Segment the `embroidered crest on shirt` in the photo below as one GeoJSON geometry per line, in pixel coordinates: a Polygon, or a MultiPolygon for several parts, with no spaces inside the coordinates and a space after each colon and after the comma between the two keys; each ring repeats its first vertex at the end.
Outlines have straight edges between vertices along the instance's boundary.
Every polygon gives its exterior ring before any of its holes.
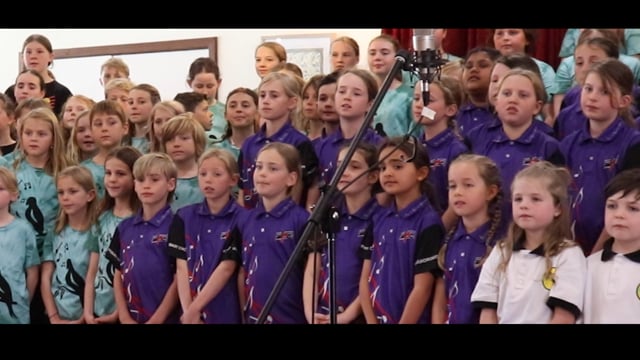
{"type": "Polygon", "coordinates": [[[231,231],[224,231],[220,233],[220,240],[227,240],[229,238],[230,232],[231,231]]]}
{"type": "Polygon", "coordinates": [[[415,238],[416,231],[414,230],[406,230],[402,232],[399,237],[399,240],[403,242],[406,242],[415,238]]]}
{"type": "Polygon", "coordinates": [[[363,238],[364,237],[366,232],[366,228],[363,228],[359,230],[357,235],[359,238],[363,238]]]}
{"type": "Polygon", "coordinates": [[[442,167],[446,166],[446,158],[438,158],[434,159],[431,159],[430,163],[430,167],[433,168],[442,167]]]}
{"type": "Polygon", "coordinates": [[[151,242],[155,244],[165,242],[167,241],[167,234],[157,234],[155,235],[154,235],[151,242]]]}
{"type": "Polygon", "coordinates": [[[278,231],[280,232],[276,232],[275,240],[281,242],[282,242],[289,239],[293,239],[293,231],[278,231]]]}
{"type": "Polygon", "coordinates": [[[542,280],[543,287],[547,290],[551,289],[555,283],[555,279],[556,267],[552,267],[545,275],[542,280]]]}
{"type": "Polygon", "coordinates": [[[527,166],[532,165],[542,160],[541,159],[540,157],[533,156],[531,157],[525,157],[523,160],[522,164],[523,166],[527,166]]]}
{"type": "Polygon", "coordinates": [[[636,296],[640,301],[640,285],[639,283],[636,289],[636,296]]]}
{"type": "Polygon", "coordinates": [[[603,164],[603,168],[607,170],[614,169],[617,164],[617,158],[614,158],[610,159],[605,159],[603,164]]]}

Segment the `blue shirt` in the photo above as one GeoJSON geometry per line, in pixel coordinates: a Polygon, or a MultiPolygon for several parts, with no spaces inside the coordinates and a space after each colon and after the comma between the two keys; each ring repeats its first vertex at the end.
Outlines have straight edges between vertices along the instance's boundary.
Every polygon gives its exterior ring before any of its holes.
{"type": "Polygon", "coordinates": [[[112,240],[113,235],[118,225],[124,218],[118,217],[114,215],[112,210],[107,210],[100,215],[96,224],[92,229],[92,232],[87,246],[90,252],[99,253],[98,268],[94,282],[94,291],[95,295],[94,306],[94,314],[97,316],[102,316],[110,314],[116,311],[116,306],[113,287],[113,281],[115,268],[111,262],[107,259],[106,254],[112,240]]]}
{"type": "Polygon", "coordinates": [[[482,124],[492,121],[495,117],[493,111],[488,107],[479,107],[470,102],[467,102],[461,106],[456,117],[456,121],[461,135],[465,136],[474,128],[482,124]]]}
{"type": "Polygon", "coordinates": [[[440,212],[444,212],[448,206],[448,173],[449,167],[452,161],[461,154],[469,152],[467,146],[454,133],[452,129],[448,128],[429,140],[421,139],[423,144],[426,148],[430,159],[430,171],[428,178],[434,188],[440,212]]]}
{"type": "Polygon", "coordinates": [[[0,324],[30,324],[30,302],[25,273],[28,268],[37,266],[41,263],[36,243],[36,233],[28,222],[22,219],[16,218],[9,223],[0,227],[0,324]]]}
{"type": "MultiPolygon", "coordinates": [[[[383,210],[375,198],[372,198],[353,214],[350,214],[345,204],[340,207],[340,226],[335,238],[336,305],[338,313],[344,311],[354,300],[358,295],[360,278],[362,271],[362,259],[359,255],[359,249],[367,229],[371,226],[372,218],[383,210]]],[[[321,261],[322,267],[320,271],[318,285],[321,287],[319,291],[318,312],[328,314],[330,309],[330,259],[327,246],[322,248],[321,261]]]]}
{"type": "Polygon", "coordinates": [[[480,309],[474,309],[471,304],[471,295],[477,283],[480,274],[482,261],[488,256],[491,248],[503,234],[497,229],[487,244],[487,240],[492,223],[491,219],[471,233],[467,233],[462,220],[460,219],[451,238],[447,240],[447,246],[444,261],[444,270],[445,290],[447,295],[448,323],[453,324],[479,324],[480,309]]]}
{"type": "Polygon", "coordinates": [[[511,203],[511,185],[516,174],[524,168],[538,161],[546,160],[559,166],[565,163],[559,148],[558,140],[539,130],[535,120],[519,138],[512,140],[508,138],[503,129],[502,122],[497,118],[491,122],[476,128],[468,134],[468,143],[473,153],[486,156],[492,159],[500,170],[503,193],[503,222],[505,226],[512,220],[511,203]]]}
{"type": "Polygon", "coordinates": [[[178,178],[176,182],[176,188],[174,192],[173,199],[171,203],[171,207],[174,212],[183,207],[189,205],[201,202],[205,198],[199,186],[198,181],[198,175],[190,178],[178,178]]]}
{"type": "Polygon", "coordinates": [[[104,165],[100,165],[94,162],[93,159],[88,159],[81,162],[80,165],[84,166],[90,171],[93,177],[96,188],[97,196],[100,200],[104,197],[105,191],[104,181],[105,171],[104,165]]]}
{"type": "Polygon", "coordinates": [[[617,118],[599,137],[593,138],[590,133],[590,125],[588,121],[580,129],[566,136],[562,141],[560,147],[572,176],[574,182],[570,187],[572,219],[575,239],[582,247],[585,254],[590,254],[593,246],[604,228],[604,210],[605,206],[604,189],[608,182],[617,174],[624,169],[639,166],[638,149],[640,141],[640,132],[625,125],[622,118],[617,118]]]}
{"type": "Polygon", "coordinates": [[[241,190],[240,194],[243,198],[245,208],[251,209],[255,207],[258,201],[258,195],[255,189],[253,181],[253,174],[258,153],[263,146],[271,142],[280,142],[289,144],[295,146],[299,151],[301,157],[302,167],[302,181],[306,190],[312,185],[317,175],[318,163],[318,158],[311,142],[305,135],[293,127],[290,122],[286,122],[276,133],[269,137],[266,136],[266,124],[264,124],[258,132],[252,135],[243,142],[238,159],[238,163],[240,167],[240,177],[238,185],[241,190]]]}
{"type": "MultiPolygon", "coordinates": [[[[230,198],[224,208],[217,214],[211,213],[206,200],[199,203],[186,206],[180,209],[176,214],[171,225],[168,242],[170,255],[187,262],[189,284],[192,298],[200,292],[221,262],[227,260],[233,261],[239,265],[241,261],[241,240],[238,227],[244,224],[238,224],[238,217],[247,210],[241,207],[234,199],[230,198]]],[[[207,324],[242,324],[237,278],[233,275],[213,299],[208,303],[202,311],[203,321],[207,324]]]]}
{"type": "MultiPolygon", "coordinates": [[[[363,240],[360,253],[363,258],[371,260],[371,271],[368,278],[368,285],[371,298],[366,300],[370,301],[379,323],[384,324],[398,324],[409,296],[414,286],[414,278],[416,274],[430,272],[440,275],[437,260],[437,255],[444,239],[444,229],[439,215],[431,206],[426,196],[421,196],[402,210],[398,211],[394,204],[382,211],[378,216],[374,217],[372,231],[368,232],[363,240]]],[[[431,299],[425,307],[417,323],[422,324],[431,323],[431,299]]]]}
{"type": "MultiPolygon", "coordinates": [[[[143,220],[142,209],[135,215],[123,220],[117,227],[108,251],[107,256],[112,263],[122,273],[122,281],[129,312],[132,318],[139,323],[145,323],[156,311],[174,280],[175,270],[175,259],[168,254],[168,234],[173,214],[168,204],[148,221],[143,220]]],[[[167,318],[166,323],[178,323],[178,312],[176,307],[176,311],[167,318]]]]}
{"type": "MultiPolygon", "coordinates": [[[[552,94],[565,94],[571,87],[575,86],[575,57],[572,55],[563,59],[558,66],[553,83],[552,94]]],[[[637,57],[624,54],[620,54],[618,59],[630,68],[634,76],[634,79],[636,83],[640,80],[640,61],[637,57]]]]}
{"type": "Polygon", "coordinates": [[[80,231],[74,229],[67,225],[57,234],[50,232],[45,240],[42,261],[50,261],[54,263],[55,267],[51,280],[51,292],[60,318],[67,320],[76,320],[83,316],[85,279],[89,264],[90,254],[87,244],[89,240],[90,230],[80,231]]]}
{"type": "MultiPolygon", "coordinates": [[[[291,198],[287,198],[268,213],[261,202],[247,214],[246,219],[242,220],[242,266],[245,272],[244,291],[246,302],[244,312],[245,323],[256,323],[267,299],[270,295],[275,284],[292,254],[299,240],[310,214],[302,207],[296,204],[291,198]]],[[[307,324],[303,308],[302,295],[302,288],[305,258],[301,257],[288,276],[264,323],[285,324],[307,324]]]]}
{"type": "Polygon", "coordinates": [[[383,129],[387,137],[402,136],[406,135],[409,131],[413,122],[412,104],[413,100],[411,95],[400,87],[387,91],[379,105],[373,120],[374,128],[376,124],[382,124],[383,129]]]}
{"type": "MultiPolygon", "coordinates": [[[[337,162],[339,153],[344,144],[348,143],[353,139],[345,139],[343,135],[342,131],[339,127],[334,133],[328,135],[319,142],[316,148],[319,160],[320,177],[324,184],[329,184],[337,169],[337,162]]],[[[372,128],[367,128],[362,136],[361,141],[379,146],[385,139],[379,135],[372,128]]]]}

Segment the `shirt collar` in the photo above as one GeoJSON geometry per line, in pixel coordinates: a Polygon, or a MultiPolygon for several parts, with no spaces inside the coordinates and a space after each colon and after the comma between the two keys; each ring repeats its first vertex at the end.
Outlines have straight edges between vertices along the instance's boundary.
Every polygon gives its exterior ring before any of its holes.
{"type": "MultiPolygon", "coordinates": [[[[601,258],[603,262],[611,260],[617,254],[612,250],[612,246],[615,239],[611,238],[604,243],[601,258]]],[[[630,253],[622,255],[626,257],[633,262],[640,263],[640,250],[630,253]]]]}
{"type": "Polygon", "coordinates": [[[286,137],[289,132],[293,128],[290,122],[286,122],[277,132],[270,137],[266,137],[266,123],[262,125],[256,135],[258,142],[264,141],[281,142],[285,142],[286,137]]]}
{"type": "Polygon", "coordinates": [[[370,198],[362,207],[353,214],[350,214],[347,209],[345,200],[342,201],[340,208],[341,216],[343,217],[347,216],[351,216],[361,220],[368,220],[374,212],[379,206],[375,197],[370,198]]]}
{"type": "Polygon", "coordinates": [[[592,139],[603,143],[607,143],[611,142],[618,136],[621,131],[629,131],[629,130],[624,123],[621,117],[617,117],[605,130],[599,137],[593,138],[590,133],[589,121],[587,120],[583,125],[580,130],[580,142],[584,142],[592,139]]]}
{"type": "Polygon", "coordinates": [[[233,210],[233,206],[235,202],[235,198],[234,200],[231,196],[228,201],[218,214],[212,214],[208,206],[207,200],[205,199],[197,206],[196,213],[203,216],[211,216],[212,218],[223,217],[227,215],[233,210]]]}
{"type": "Polygon", "coordinates": [[[425,212],[430,206],[429,202],[426,196],[423,195],[411,203],[405,208],[399,211],[397,210],[395,202],[393,202],[390,208],[394,214],[395,213],[402,218],[408,218],[412,216],[416,213],[420,211],[421,212],[425,212]]]}
{"type": "Polygon", "coordinates": [[[426,140],[423,135],[423,144],[429,147],[433,148],[437,148],[443,145],[450,143],[454,136],[453,132],[449,127],[447,129],[438,134],[430,140],[426,140]]]}
{"type": "Polygon", "coordinates": [[[453,239],[462,237],[467,235],[474,239],[480,240],[484,243],[486,237],[489,229],[493,221],[489,220],[472,232],[468,234],[461,218],[458,222],[458,225],[452,237],[453,239]]]}
{"type": "MultiPolygon", "coordinates": [[[[536,134],[536,130],[534,125],[532,122],[530,125],[521,136],[516,139],[512,140],[508,138],[502,127],[499,132],[497,138],[493,141],[497,143],[502,143],[511,141],[516,142],[522,144],[531,144],[536,134]]],[[[533,120],[536,121],[538,120],[533,120]]]]}
{"type": "Polygon", "coordinates": [[[261,216],[265,214],[268,214],[276,218],[280,218],[286,215],[292,207],[296,205],[296,204],[291,197],[289,197],[279,203],[276,207],[269,212],[267,212],[262,201],[259,201],[255,208],[258,215],[261,216]]]}
{"type": "MultiPolygon", "coordinates": [[[[524,243],[525,239],[524,234],[516,241],[514,242],[513,251],[516,251],[525,250],[524,243]]],[[[538,247],[530,251],[530,254],[537,255],[543,257],[544,257],[544,244],[540,244],[538,247]]]]}
{"type": "Polygon", "coordinates": [[[150,220],[146,221],[143,218],[142,213],[142,209],[138,210],[138,213],[136,214],[133,222],[134,224],[147,223],[151,224],[155,226],[160,226],[166,217],[172,215],[173,213],[169,204],[166,204],[163,208],[154,215],[150,220]]]}

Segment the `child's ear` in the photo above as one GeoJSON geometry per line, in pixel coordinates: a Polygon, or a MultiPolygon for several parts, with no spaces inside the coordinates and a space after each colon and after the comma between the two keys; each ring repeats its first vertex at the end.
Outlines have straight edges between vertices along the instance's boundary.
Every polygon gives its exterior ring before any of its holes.
{"type": "Polygon", "coordinates": [[[291,188],[292,187],[298,182],[298,173],[294,171],[291,172],[290,171],[287,177],[286,182],[287,187],[291,188]]]}
{"type": "Polygon", "coordinates": [[[430,170],[428,166],[423,166],[417,169],[417,176],[418,180],[422,182],[423,181],[428,177],[429,173],[430,170]]]}
{"type": "Polygon", "coordinates": [[[498,186],[496,185],[492,185],[488,187],[487,188],[487,201],[490,201],[494,199],[497,195],[499,191],[498,186]]]}
{"type": "Polygon", "coordinates": [[[448,105],[445,111],[446,116],[450,118],[454,117],[457,114],[458,110],[458,106],[455,104],[451,104],[453,105],[448,105]]]}
{"type": "Polygon", "coordinates": [[[630,95],[624,95],[620,97],[619,108],[625,108],[630,106],[631,105],[632,99],[630,95]]]}
{"type": "Polygon", "coordinates": [[[176,187],[177,178],[169,178],[168,181],[168,185],[169,191],[174,191],[176,187]]]}

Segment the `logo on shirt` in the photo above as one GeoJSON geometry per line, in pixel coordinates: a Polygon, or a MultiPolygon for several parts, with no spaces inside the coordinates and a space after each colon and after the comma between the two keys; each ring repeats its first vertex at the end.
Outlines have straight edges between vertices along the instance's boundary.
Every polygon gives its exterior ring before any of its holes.
{"type": "Polygon", "coordinates": [[[606,170],[614,169],[617,164],[617,158],[613,158],[611,159],[605,159],[603,164],[603,168],[606,170]]]}
{"type": "Polygon", "coordinates": [[[366,228],[363,228],[359,230],[357,236],[360,238],[364,237],[366,232],[366,228]]]}
{"type": "Polygon", "coordinates": [[[151,241],[154,244],[165,242],[167,241],[167,234],[157,234],[155,235],[154,235],[151,241]]]}
{"type": "Polygon", "coordinates": [[[229,238],[230,232],[231,231],[224,231],[220,233],[220,240],[227,240],[229,238]]]}
{"type": "Polygon", "coordinates": [[[399,240],[403,242],[406,242],[415,238],[416,231],[414,230],[406,230],[401,233],[399,237],[399,240]]]}
{"type": "Polygon", "coordinates": [[[282,242],[286,240],[293,239],[293,231],[278,231],[280,232],[276,232],[275,239],[277,241],[282,242]]]}
{"type": "Polygon", "coordinates": [[[552,267],[549,271],[545,273],[545,275],[542,280],[543,287],[547,290],[551,289],[555,283],[555,279],[556,267],[552,267]]]}
{"type": "Polygon", "coordinates": [[[636,296],[640,301],[640,285],[639,283],[636,289],[636,296]]]}
{"type": "Polygon", "coordinates": [[[542,159],[539,157],[534,156],[530,157],[525,157],[522,162],[522,165],[525,166],[533,165],[534,164],[541,161],[542,159]]]}
{"type": "Polygon", "coordinates": [[[442,167],[446,166],[446,158],[439,158],[435,159],[431,159],[430,163],[430,167],[433,168],[442,167]]]}

